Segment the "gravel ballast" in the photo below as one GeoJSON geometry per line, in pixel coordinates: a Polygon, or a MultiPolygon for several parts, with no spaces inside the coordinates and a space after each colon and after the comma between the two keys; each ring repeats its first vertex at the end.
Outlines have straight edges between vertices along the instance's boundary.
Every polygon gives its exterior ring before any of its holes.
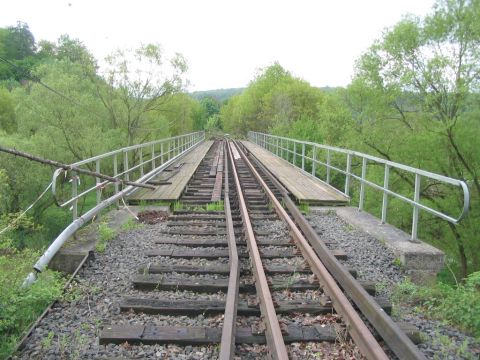
{"type": "MultiPolygon", "coordinates": [[[[218,355],[219,345],[205,346],[147,345],[131,346],[127,344],[119,345],[98,345],[98,338],[103,327],[109,324],[144,324],[222,327],[224,316],[173,316],[130,313],[120,313],[119,303],[123,296],[138,296],[154,298],[224,300],[225,294],[199,294],[187,291],[154,291],[147,293],[132,288],[131,279],[138,274],[138,269],[152,263],[177,264],[198,262],[198,265],[229,263],[227,259],[211,260],[177,259],[166,257],[145,257],[144,252],[154,248],[178,248],[178,245],[155,244],[159,231],[168,228],[164,222],[122,232],[109,242],[104,253],[96,253],[94,261],[79,272],[76,282],[62,300],[58,302],[35,330],[22,351],[15,359],[97,359],[117,357],[147,359],[215,359],[218,355]]],[[[332,249],[343,249],[348,255],[345,265],[357,270],[358,278],[377,282],[382,292],[388,295],[394,285],[403,280],[402,269],[396,265],[395,257],[376,239],[351,227],[332,212],[311,212],[307,217],[316,230],[332,249]]],[[[439,322],[426,319],[405,308],[400,308],[397,312],[403,320],[415,325],[425,334],[425,342],[419,346],[428,359],[473,359],[478,358],[474,339],[456,330],[443,325],[439,322]]],[[[356,359],[356,348],[344,342],[339,348],[333,344],[319,343],[292,344],[288,346],[291,357],[299,359],[319,357],[329,359],[341,355],[356,359]]],[[[276,300],[295,299],[318,299],[322,291],[309,291],[301,293],[280,290],[272,295],[276,300]]],[[[263,358],[267,352],[265,346],[238,345],[235,350],[241,358],[263,358]]],[[[282,238],[286,229],[282,222],[265,222],[260,229],[270,231],[275,237],[282,238]]],[[[299,257],[287,259],[269,259],[268,264],[297,264],[303,262],[299,257]]],[[[307,324],[316,318],[304,315],[296,319],[286,316],[281,316],[286,322],[300,322],[307,324]]],[[[240,317],[238,323],[253,324],[259,319],[240,317]]]]}
{"type": "MultiPolygon", "coordinates": [[[[34,331],[26,343],[25,347],[15,359],[97,359],[117,357],[134,358],[208,359],[218,357],[218,346],[210,346],[142,345],[137,346],[121,345],[99,345],[98,337],[103,327],[109,324],[144,324],[221,327],[223,323],[222,315],[207,317],[200,315],[195,317],[155,315],[128,313],[120,313],[119,303],[123,296],[138,296],[141,292],[133,288],[131,282],[140,267],[145,267],[151,262],[161,262],[167,259],[166,257],[152,259],[144,255],[144,251],[155,247],[154,240],[158,235],[158,231],[166,228],[165,222],[153,225],[145,225],[141,228],[122,232],[109,242],[104,253],[96,253],[94,261],[80,271],[75,282],[63,299],[57,303],[34,331]]],[[[186,291],[169,292],[165,291],[154,291],[147,295],[151,297],[162,297],[187,299],[196,298],[224,300],[224,294],[197,294],[186,291]]]]}
{"type": "MultiPolygon", "coordinates": [[[[380,295],[390,296],[394,286],[405,279],[402,269],[398,266],[394,254],[375,238],[361,231],[354,228],[336,215],[334,210],[322,210],[318,211],[311,211],[306,217],[317,233],[325,243],[330,243],[329,248],[339,248],[345,250],[348,256],[347,260],[341,262],[346,266],[358,270],[358,278],[377,282],[377,289],[380,295]]],[[[395,311],[398,321],[404,321],[414,325],[424,334],[424,342],[418,346],[428,359],[480,359],[480,343],[472,337],[435,320],[428,319],[408,308],[397,306],[395,311]]]]}

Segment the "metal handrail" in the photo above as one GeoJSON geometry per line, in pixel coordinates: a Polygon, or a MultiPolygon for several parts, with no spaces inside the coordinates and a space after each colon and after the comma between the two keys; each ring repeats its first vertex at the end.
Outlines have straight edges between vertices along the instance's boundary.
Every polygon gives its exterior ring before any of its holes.
{"type": "Polygon", "coordinates": [[[332,170],[345,175],[345,185],[343,190],[335,189],[350,198],[350,181],[354,179],[360,181],[359,210],[364,210],[365,192],[365,184],[383,193],[381,222],[385,223],[387,218],[388,204],[388,196],[393,196],[413,206],[413,214],[411,239],[416,241],[418,234],[419,211],[422,210],[451,223],[458,224],[468,214],[470,203],[470,194],[468,186],[465,181],[452,178],[366,154],[346,149],[278,136],[256,132],[248,132],[249,140],[291,163],[310,176],[317,178],[316,166],[323,166],[326,170],[326,183],[330,185],[331,175],[332,170]],[[462,188],[463,194],[463,206],[461,214],[456,218],[421,203],[420,198],[421,182],[422,178],[426,178],[462,188]],[[415,175],[414,195],[413,200],[394,191],[389,188],[390,171],[392,167],[415,175]],[[384,165],[384,177],[383,186],[374,183],[366,179],[366,174],[368,162],[372,162],[384,165]],[[346,156],[346,168],[342,169],[331,164],[331,154],[342,154],[346,156]],[[353,157],[362,159],[361,177],[352,172],[352,161],[353,157]],[[326,150],[326,161],[317,160],[318,150],[326,150]],[[311,173],[305,171],[305,166],[309,161],[311,165],[311,173]],[[311,157],[306,155],[307,146],[311,148],[311,157]],[[297,156],[301,162],[301,166],[297,166],[297,156]]]}
{"type": "MultiPolygon", "coordinates": [[[[132,194],[140,188],[129,185],[124,188],[105,200],[99,202],[96,206],[89,210],[83,215],[73,220],[57,237],[35,264],[33,267],[34,271],[28,274],[22,286],[29,286],[36,280],[37,274],[43,271],[47,266],[66,241],[90,220],[97,216],[100,212],[124,197],[132,194]]],[[[137,182],[144,183],[150,180],[173,163],[195,148],[199,144],[206,139],[204,131],[185,135],[182,136],[194,136],[195,141],[191,143],[181,151],[164,162],[157,167],[153,167],[148,173],[141,175],[137,182]]],[[[105,155],[111,155],[123,151],[124,149],[131,150],[131,147],[97,156],[93,158],[84,160],[82,164],[87,164],[86,160],[92,161],[96,161],[101,157],[105,155]]],[[[155,143],[160,143],[170,139],[163,139],[155,143]]],[[[116,182],[116,187],[119,185],[116,182]]]]}
{"type": "MultiPolygon", "coordinates": [[[[150,165],[150,169],[153,170],[164,163],[192,146],[197,144],[205,139],[205,131],[196,132],[134,145],[115,150],[70,164],[75,167],[86,166],[95,166],[96,172],[101,173],[100,161],[112,161],[112,173],[107,175],[129,181],[132,173],[139,169],[140,171],[140,177],[144,175],[144,167],[150,165]],[[129,159],[132,155],[134,151],[138,151],[139,158],[140,162],[130,167],[129,159]],[[123,160],[123,171],[119,172],[119,158],[123,160]],[[144,153],[144,148],[149,151],[144,153]]],[[[79,216],[78,211],[78,200],[87,195],[93,191],[97,191],[97,206],[102,200],[102,190],[105,186],[114,185],[116,195],[119,191],[119,184],[108,181],[101,181],[97,177],[95,184],[78,194],[78,184],[75,171],[71,179],[72,184],[71,197],[63,202],[58,204],[61,208],[72,204],[72,215],[74,220],[79,216]]],[[[54,197],[57,197],[57,178],[65,171],[61,169],[57,169],[54,173],[52,179],[52,192],[54,197]]]]}

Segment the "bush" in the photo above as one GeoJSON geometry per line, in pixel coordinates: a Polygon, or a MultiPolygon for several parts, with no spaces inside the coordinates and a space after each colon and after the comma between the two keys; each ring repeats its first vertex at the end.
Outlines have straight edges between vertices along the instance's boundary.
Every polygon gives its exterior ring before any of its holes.
{"type": "Polygon", "coordinates": [[[393,303],[406,303],[410,305],[416,306],[418,311],[429,317],[447,322],[452,325],[460,329],[468,332],[480,340],[480,272],[475,272],[468,276],[464,283],[455,286],[439,283],[431,287],[424,287],[413,284],[408,279],[398,285],[392,296],[393,303]]]}
{"type": "Polygon", "coordinates": [[[32,270],[32,266],[41,254],[39,252],[31,250],[25,250],[21,252],[17,251],[0,256],[0,287],[2,290],[0,293],[0,359],[8,357],[15,346],[28,328],[54,299],[58,298],[61,295],[64,283],[59,273],[47,270],[39,275],[38,281],[28,288],[22,288],[23,281],[27,274],[32,270]]]}

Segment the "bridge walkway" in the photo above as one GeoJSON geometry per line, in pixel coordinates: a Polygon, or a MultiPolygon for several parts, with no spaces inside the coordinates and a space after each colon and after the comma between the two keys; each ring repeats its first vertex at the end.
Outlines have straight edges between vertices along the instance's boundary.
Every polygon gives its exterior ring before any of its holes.
{"type": "Polygon", "coordinates": [[[295,198],[297,201],[307,203],[311,205],[345,205],[349,203],[349,198],[339,192],[326,183],[307,174],[285,160],[249,141],[241,141],[252,154],[261,161],[264,166],[270,171],[295,198]]]}
{"type": "Polygon", "coordinates": [[[212,145],[214,141],[205,141],[194,149],[177,161],[168,167],[168,168],[152,179],[150,183],[156,186],[156,190],[143,189],[139,190],[128,199],[129,203],[134,204],[142,202],[167,201],[177,201],[180,197],[183,191],[202,160],[212,145]]]}

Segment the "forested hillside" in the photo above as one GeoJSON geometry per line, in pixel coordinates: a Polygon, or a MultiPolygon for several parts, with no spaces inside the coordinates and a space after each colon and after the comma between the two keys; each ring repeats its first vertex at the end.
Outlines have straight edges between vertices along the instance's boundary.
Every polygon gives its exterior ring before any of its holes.
{"type": "MultiPolygon", "coordinates": [[[[135,49],[120,49],[109,56],[100,71],[98,61],[80,40],[64,35],[54,42],[35,39],[27,24],[21,23],[0,29],[0,145],[25,151],[43,157],[69,163],[124,146],[198,130],[220,130],[244,138],[249,130],[271,133],[355,150],[466,181],[471,192],[470,214],[458,227],[421,212],[419,237],[447,253],[447,269],[442,275],[444,280],[461,282],[469,273],[478,272],[467,291],[471,299],[478,295],[480,263],[480,148],[477,143],[480,133],[480,0],[460,1],[438,0],[430,14],[422,18],[407,15],[397,24],[385,30],[364,54],[359,54],[351,84],[343,88],[318,88],[293,75],[278,63],[262,68],[247,87],[187,93],[187,61],[180,53],[168,58],[158,44],[144,44],[135,49]]],[[[41,274],[38,282],[28,290],[20,287],[25,275],[44,249],[71,220],[71,210],[57,208],[49,192],[19,221],[17,216],[42,193],[50,182],[53,169],[0,153],[0,301],[0,359],[8,355],[23,332],[51,300],[61,295],[62,283],[58,274],[48,271],[41,274]]],[[[424,202],[452,216],[458,216],[463,199],[461,193],[434,183],[424,182],[420,193],[424,202]]],[[[410,232],[413,208],[398,200],[390,199],[388,222],[410,232]]],[[[391,171],[391,188],[412,199],[414,178],[391,171]]],[[[382,193],[367,189],[364,210],[380,217],[382,193]]],[[[378,183],[383,182],[384,168],[369,169],[368,178],[378,183]]],[[[477,304],[475,316],[464,313],[471,321],[466,328],[477,329],[480,309],[477,304]]],[[[333,174],[332,183],[341,189],[345,178],[340,174],[333,174]]],[[[358,183],[353,182],[351,193],[354,205],[358,200],[358,183]]],[[[435,305],[427,299],[427,307],[435,305]]],[[[317,176],[324,175],[319,167],[317,176]]],[[[462,303],[454,297],[452,303],[462,303]]],[[[361,164],[352,164],[358,170],[361,164]]]]}
{"type": "Polygon", "coordinates": [[[220,89],[201,91],[195,91],[190,94],[194,99],[201,100],[207,98],[212,98],[221,103],[226,101],[233,96],[243,93],[244,88],[232,88],[230,89],[220,89]]]}
{"type": "MultiPolygon", "coordinates": [[[[131,50],[120,49],[107,58],[106,65],[100,72],[95,58],[81,42],[66,35],[60,37],[56,42],[36,41],[27,24],[20,23],[6,28],[0,28],[0,144],[47,158],[69,163],[124,146],[203,129],[212,111],[209,99],[197,101],[185,92],[187,62],[180,54],[168,59],[157,44],[147,44],[131,50]]],[[[0,297],[0,335],[5,341],[0,342],[0,359],[7,354],[25,327],[42,311],[50,299],[59,295],[61,287],[56,275],[47,271],[26,295],[20,287],[22,281],[40,255],[40,250],[47,246],[71,220],[71,210],[57,208],[49,191],[22,219],[16,220],[19,214],[38,197],[50,182],[53,169],[2,153],[0,159],[0,280],[2,290],[0,297]]]]}
{"type": "MultiPolygon", "coordinates": [[[[467,181],[472,195],[470,216],[458,227],[424,214],[421,215],[420,237],[445,251],[449,255],[447,259],[457,276],[464,277],[469,273],[480,270],[479,207],[480,184],[479,180],[480,162],[480,150],[476,142],[480,134],[480,97],[478,92],[480,83],[480,55],[478,51],[480,43],[480,7],[477,1],[467,2],[439,1],[431,14],[422,19],[409,16],[387,30],[357,61],[354,78],[347,88],[327,92],[311,86],[306,81],[294,77],[277,63],[260,72],[241,95],[232,97],[221,110],[221,122],[225,131],[245,135],[248,130],[266,132],[357,150],[387,159],[467,181]]],[[[434,184],[423,184],[422,195],[427,203],[449,214],[458,215],[463,199],[460,192],[455,192],[434,184]]],[[[388,221],[409,232],[411,227],[411,207],[395,200],[390,201],[388,221]]],[[[370,190],[366,196],[366,209],[379,217],[381,206],[381,193],[370,190]]],[[[395,174],[394,187],[400,192],[412,197],[413,179],[395,174]]],[[[383,179],[383,168],[369,175],[381,184],[383,179]]],[[[335,180],[341,190],[342,175],[335,180]]],[[[358,191],[352,194],[355,202],[358,191]]]]}

